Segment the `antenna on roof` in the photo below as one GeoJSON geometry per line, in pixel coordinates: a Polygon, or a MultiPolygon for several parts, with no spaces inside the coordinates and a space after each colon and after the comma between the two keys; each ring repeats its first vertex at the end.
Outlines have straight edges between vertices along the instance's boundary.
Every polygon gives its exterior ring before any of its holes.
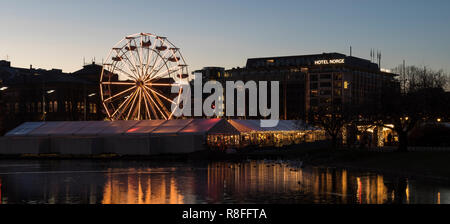
{"type": "Polygon", "coordinates": [[[352,56],[352,46],[350,46],[350,56],[352,56]]]}
{"type": "Polygon", "coordinates": [[[85,57],[83,57],[83,66],[87,65],[86,64],[85,61],[85,57]]]}
{"type": "Polygon", "coordinates": [[[379,68],[381,68],[381,60],[382,56],[381,51],[377,51],[377,55],[378,63],[379,68]]]}

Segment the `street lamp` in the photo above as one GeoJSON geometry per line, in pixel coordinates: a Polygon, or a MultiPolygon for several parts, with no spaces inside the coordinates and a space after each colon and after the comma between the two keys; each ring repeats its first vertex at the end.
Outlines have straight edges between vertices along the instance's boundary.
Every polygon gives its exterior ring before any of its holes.
{"type": "Polygon", "coordinates": [[[4,91],[8,89],[10,87],[2,87],[1,86],[0,91],[4,91]]]}

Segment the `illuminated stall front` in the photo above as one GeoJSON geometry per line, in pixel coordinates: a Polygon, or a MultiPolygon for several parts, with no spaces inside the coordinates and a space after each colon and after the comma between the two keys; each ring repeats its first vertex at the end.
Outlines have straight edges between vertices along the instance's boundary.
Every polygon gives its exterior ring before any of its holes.
{"type": "Polygon", "coordinates": [[[326,140],[326,135],[324,131],[316,128],[305,125],[297,121],[289,121],[285,120],[279,121],[279,126],[267,128],[261,127],[259,120],[227,120],[228,125],[220,126],[216,126],[216,129],[208,133],[208,146],[212,148],[226,149],[227,148],[244,148],[249,146],[258,147],[281,147],[295,144],[308,143],[326,140]]]}

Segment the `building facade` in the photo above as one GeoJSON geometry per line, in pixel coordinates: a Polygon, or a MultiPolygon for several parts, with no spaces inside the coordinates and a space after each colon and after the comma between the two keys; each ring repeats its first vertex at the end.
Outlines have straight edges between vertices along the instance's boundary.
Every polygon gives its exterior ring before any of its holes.
{"type": "Polygon", "coordinates": [[[103,120],[105,116],[104,110],[100,99],[99,88],[99,78],[103,67],[94,63],[85,66],[80,70],[73,73],[65,73],[57,69],[48,70],[31,68],[20,68],[12,67],[9,61],[0,61],[0,120],[1,134],[27,121],[70,121],[93,120],[103,120]]]}
{"type": "MultiPolygon", "coordinates": [[[[219,74],[212,77],[211,75],[203,75],[203,82],[210,80],[215,80],[220,81],[224,87],[227,81],[255,81],[257,84],[260,81],[278,81],[279,85],[280,119],[301,119],[306,120],[320,109],[332,105],[336,106],[340,109],[346,105],[371,105],[375,106],[380,103],[380,99],[383,89],[388,88],[400,88],[394,74],[387,72],[381,70],[378,64],[372,62],[367,60],[338,53],[324,53],[322,54],[280,57],[256,58],[248,59],[246,67],[226,70],[222,73],[214,71],[209,73],[208,68],[195,72],[205,74],[219,74]]],[[[245,102],[248,104],[248,97],[245,102]]]]}

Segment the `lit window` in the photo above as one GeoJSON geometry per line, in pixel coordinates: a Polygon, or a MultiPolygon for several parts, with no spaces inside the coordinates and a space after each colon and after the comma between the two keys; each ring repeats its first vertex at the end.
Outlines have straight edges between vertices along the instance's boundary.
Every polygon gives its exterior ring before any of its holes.
{"type": "Polygon", "coordinates": [[[346,81],[344,83],[344,89],[348,89],[349,85],[349,83],[350,82],[346,81]]]}

